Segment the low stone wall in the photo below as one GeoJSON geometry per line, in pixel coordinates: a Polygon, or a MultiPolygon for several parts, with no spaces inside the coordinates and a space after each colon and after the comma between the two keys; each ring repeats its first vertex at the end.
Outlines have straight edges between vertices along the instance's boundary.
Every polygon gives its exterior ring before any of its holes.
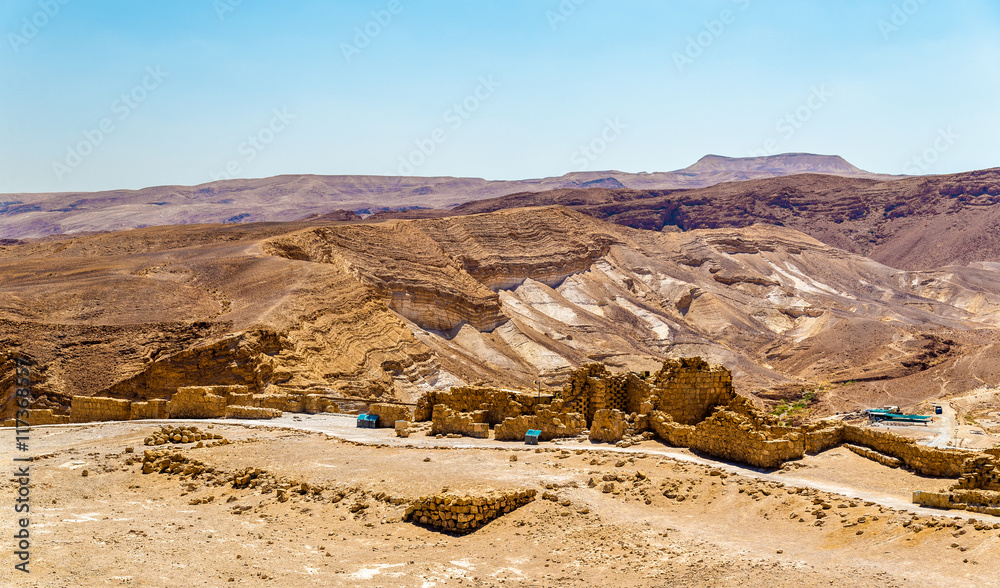
{"type": "Polygon", "coordinates": [[[370,405],[368,409],[368,413],[378,415],[379,419],[377,424],[379,428],[390,428],[394,427],[396,421],[413,421],[414,408],[405,405],[376,403],[370,405]]]}
{"type": "Polygon", "coordinates": [[[962,491],[931,492],[923,491],[913,491],[912,502],[926,507],[968,511],[995,516],[1000,516],[1000,492],[984,490],[966,490],[962,491]]]}
{"type": "Polygon", "coordinates": [[[878,431],[851,425],[843,425],[843,442],[868,447],[880,453],[897,458],[908,468],[925,475],[940,477],[957,477],[962,474],[965,460],[970,456],[969,452],[953,449],[937,449],[920,445],[913,439],[903,437],[887,431],[878,431]]]}
{"type": "MultiPolygon", "coordinates": [[[[32,426],[58,424],[70,424],[70,417],[67,415],[60,415],[56,414],[50,409],[28,409],[27,425],[32,426]]],[[[4,421],[0,426],[5,427],[16,427],[17,423],[16,419],[12,418],[4,421]]]]}
{"type": "Polygon", "coordinates": [[[539,408],[536,414],[513,417],[506,419],[494,428],[494,439],[499,440],[506,440],[523,441],[528,430],[534,429],[541,431],[540,440],[546,441],[556,438],[575,437],[581,434],[588,427],[584,418],[580,413],[563,413],[560,405],[551,409],[539,408]]]}
{"type": "Polygon", "coordinates": [[[471,412],[460,413],[443,404],[434,405],[433,413],[431,435],[445,434],[456,434],[484,439],[489,437],[489,425],[486,421],[487,417],[487,411],[483,410],[471,412]]]}
{"type": "Polygon", "coordinates": [[[597,411],[594,415],[593,421],[590,428],[590,440],[594,442],[615,443],[621,440],[624,436],[626,431],[627,425],[624,413],[618,410],[611,410],[603,409],[597,411]]]}
{"type": "Polygon", "coordinates": [[[71,400],[70,422],[75,423],[111,421],[126,421],[131,419],[131,403],[127,400],[99,397],[93,397],[73,396],[71,400]]]}
{"type": "Polygon", "coordinates": [[[226,392],[222,391],[223,395],[215,394],[214,390],[221,387],[200,386],[180,387],[169,402],[169,412],[170,418],[192,418],[196,419],[207,418],[223,418],[226,413],[226,392]]]}
{"type": "Polygon", "coordinates": [[[283,412],[277,409],[249,406],[230,405],[225,408],[225,418],[242,419],[271,419],[281,417],[283,412]]]}
{"type": "Polygon", "coordinates": [[[1000,475],[998,459],[992,452],[968,457],[963,464],[963,474],[949,490],[942,492],[913,492],[913,502],[925,506],[939,508],[962,510],[1000,516],[1000,475]]]}
{"type": "Polygon", "coordinates": [[[168,401],[161,399],[154,399],[142,402],[132,402],[130,409],[130,420],[151,419],[164,419],[169,418],[168,407],[168,401]]]}
{"type": "Polygon", "coordinates": [[[770,439],[766,432],[756,427],[750,418],[731,410],[717,410],[713,415],[697,424],[693,435],[691,435],[689,447],[712,456],[765,468],[779,468],[785,461],[801,458],[803,454],[803,446],[800,435],[794,432],[787,438],[770,439]]]}
{"type": "Polygon", "coordinates": [[[882,454],[871,449],[850,444],[844,444],[844,447],[856,454],[891,468],[896,468],[900,467],[904,464],[900,459],[882,454]]]}
{"type": "Polygon", "coordinates": [[[532,489],[514,491],[493,491],[472,495],[442,494],[422,497],[410,504],[404,513],[403,520],[430,526],[457,533],[465,533],[472,532],[498,517],[511,512],[533,501],[537,492],[532,489]]]}

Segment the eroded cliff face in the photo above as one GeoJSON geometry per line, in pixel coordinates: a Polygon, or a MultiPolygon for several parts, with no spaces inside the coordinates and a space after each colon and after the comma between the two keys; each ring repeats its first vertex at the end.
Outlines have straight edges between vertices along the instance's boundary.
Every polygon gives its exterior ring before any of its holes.
{"type": "Polygon", "coordinates": [[[599,360],[616,369],[655,370],[667,356],[699,355],[732,368],[739,392],[751,392],[847,381],[826,398],[830,410],[844,410],[859,402],[878,402],[891,394],[896,405],[942,393],[942,384],[997,383],[1000,348],[996,344],[1000,303],[1000,268],[988,263],[926,272],[903,272],[829,246],[795,231],[772,226],[666,233],[630,229],[556,206],[459,217],[365,224],[267,225],[241,227],[159,228],[0,248],[1,342],[5,352],[22,351],[38,360],[39,407],[56,407],[72,394],[166,399],[181,385],[241,385],[265,392],[269,386],[330,394],[414,400],[427,390],[465,384],[508,386],[558,385],[575,367],[599,360]]]}

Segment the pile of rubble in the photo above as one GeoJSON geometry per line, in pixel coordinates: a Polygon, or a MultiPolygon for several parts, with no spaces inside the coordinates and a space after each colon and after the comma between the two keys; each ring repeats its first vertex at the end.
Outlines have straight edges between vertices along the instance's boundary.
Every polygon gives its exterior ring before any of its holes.
{"type": "Polygon", "coordinates": [[[204,441],[213,440],[217,441],[207,444],[208,447],[229,444],[229,441],[219,434],[204,432],[193,426],[182,426],[178,427],[170,426],[163,426],[159,431],[152,434],[144,439],[144,444],[148,446],[157,446],[172,443],[197,443],[202,442],[201,446],[205,446],[204,441]]]}

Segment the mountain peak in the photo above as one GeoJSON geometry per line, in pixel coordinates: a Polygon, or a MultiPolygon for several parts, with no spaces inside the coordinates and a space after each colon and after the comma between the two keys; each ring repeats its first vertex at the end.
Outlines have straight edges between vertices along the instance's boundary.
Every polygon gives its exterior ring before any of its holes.
{"type": "Polygon", "coordinates": [[[761,172],[782,175],[793,173],[814,173],[842,175],[865,174],[866,172],[848,162],[840,156],[803,153],[788,153],[759,157],[736,158],[710,154],[703,157],[690,167],[678,171],[693,173],[718,172],[761,172]]]}

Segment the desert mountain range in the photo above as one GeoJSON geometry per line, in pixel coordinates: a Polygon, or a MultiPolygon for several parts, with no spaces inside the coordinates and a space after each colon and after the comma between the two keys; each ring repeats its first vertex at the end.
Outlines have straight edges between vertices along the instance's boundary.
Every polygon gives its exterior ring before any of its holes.
{"type": "Polygon", "coordinates": [[[856,178],[890,179],[895,177],[873,174],[854,167],[839,157],[804,154],[790,154],[743,159],[708,155],[688,168],[666,173],[575,172],[560,177],[517,181],[490,181],[478,178],[288,175],[262,179],[223,180],[194,186],[164,186],[133,190],[118,190],[90,193],[0,194],[0,238],[27,238],[68,233],[110,231],[149,226],[197,223],[240,223],[266,221],[288,221],[339,210],[362,215],[380,211],[425,208],[446,208],[467,202],[522,192],[539,192],[556,189],[602,188],[657,189],[700,188],[720,183],[812,172],[856,178]]]}

